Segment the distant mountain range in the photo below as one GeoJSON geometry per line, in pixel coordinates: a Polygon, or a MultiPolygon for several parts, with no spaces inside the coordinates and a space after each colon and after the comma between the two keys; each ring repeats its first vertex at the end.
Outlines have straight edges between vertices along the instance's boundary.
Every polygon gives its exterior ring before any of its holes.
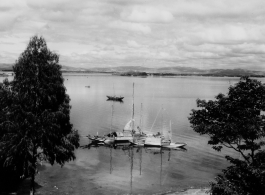
{"type": "MultiPolygon", "coordinates": [[[[118,67],[88,68],[77,68],[69,66],[62,66],[62,71],[67,72],[92,72],[111,73],[115,73],[136,72],[144,72],[152,74],[166,74],[187,75],[199,75],[226,76],[244,76],[248,75],[255,76],[265,76],[265,71],[254,71],[243,69],[213,69],[205,70],[196,68],[188,67],[174,66],[176,67],[169,67],[151,68],[139,66],[122,66],[118,67]]],[[[12,64],[8,64],[0,63],[0,70],[7,71],[12,71],[12,64]]]]}

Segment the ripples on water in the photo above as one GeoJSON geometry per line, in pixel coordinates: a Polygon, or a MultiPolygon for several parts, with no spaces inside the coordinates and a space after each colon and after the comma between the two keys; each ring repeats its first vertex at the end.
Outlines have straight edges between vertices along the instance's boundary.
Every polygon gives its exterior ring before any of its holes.
{"type": "MultiPolygon", "coordinates": [[[[142,122],[142,130],[147,131],[157,132],[163,129],[169,129],[169,123],[172,122],[172,138],[174,142],[187,142],[186,151],[162,151],[162,152],[144,149],[112,149],[104,147],[87,149],[78,149],[76,153],[77,158],[74,164],[83,169],[92,170],[89,174],[96,186],[102,186],[102,188],[94,191],[95,194],[106,193],[114,194],[133,193],[151,194],[157,192],[164,192],[170,190],[176,190],[186,188],[191,186],[198,187],[207,185],[227,164],[224,155],[228,154],[233,155],[232,152],[225,150],[221,153],[214,151],[207,143],[208,139],[207,136],[200,136],[191,129],[188,119],[192,109],[196,109],[196,98],[209,100],[214,98],[218,93],[227,93],[230,84],[238,82],[239,78],[182,77],[172,78],[149,77],[145,78],[125,77],[106,75],[85,75],[81,76],[69,75],[64,75],[67,92],[70,95],[72,108],[71,111],[71,122],[81,135],[80,145],[89,144],[85,136],[89,134],[98,134],[102,135],[107,133],[111,130],[121,131],[132,115],[133,89],[132,87],[135,82],[134,93],[135,117],[137,123],[142,122]],[[124,96],[124,103],[107,101],[106,95],[112,95],[124,96]],[[163,109],[155,122],[156,115],[163,107],[163,109]],[[85,86],[91,86],[87,89],[85,86]]],[[[79,178],[80,182],[85,184],[87,182],[79,178]]]]}

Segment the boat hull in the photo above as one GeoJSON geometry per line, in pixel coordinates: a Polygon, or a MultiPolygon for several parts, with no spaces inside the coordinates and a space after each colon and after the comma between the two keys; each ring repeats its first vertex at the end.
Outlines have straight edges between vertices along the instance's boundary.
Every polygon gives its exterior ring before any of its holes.
{"type": "Polygon", "coordinates": [[[169,145],[161,146],[164,148],[172,148],[172,149],[186,146],[186,143],[170,143],[169,145]]]}
{"type": "Polygon", "coordinates": [[[116,144],[126,143],[130,143],[133,142],[133,137],[129,136],[125,136],[123,137],[115,137],[114,142],[116,144]]]}
{"type": "Polygon", "coordinates": [[[125,98],[123,97],[109,96],[108,96],[107,95],[108,100],[119,101],[121,101],[125,98]]]}

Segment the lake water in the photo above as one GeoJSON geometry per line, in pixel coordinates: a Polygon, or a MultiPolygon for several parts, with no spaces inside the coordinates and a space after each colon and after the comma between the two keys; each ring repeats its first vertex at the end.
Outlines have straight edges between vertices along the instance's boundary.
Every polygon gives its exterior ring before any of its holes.
{"type": "MultiPolygon", "coordinates": [[[[81,158],[83,163],[87,163],[95,170],[94,175],[94,182],[113,193],[129,193],[142,194],[159,192],[194,187],[206,186],[227,164],[224,155],[229,153],[229,151],[218,153],[211,148],[207,143],[208,140],[206,136],[200,136],[191,129],[188,119],[192,109],[196,108],[196,98],[211,100],[220,92],[224,93],[228,92],[229,83],[236,83],[240,78],[180,77],[175,78],[155,77],[149,77],[145,78],[98,75],[77,76],[65,75],[65,85],[70,96],[72,108],[71,113],[71,121],[82,136],[99,133],[101,135],[105,134],[111,130],[121,131],[132,115],[133,91],[133,82],[134,84],[134,103],[135,119],[138,123],[142,122],[142,129],[155,132],[159,131],[163,128],[169,128],[170,120],[172,124],[172,140],[187,143],[186,151],[166,151],[157,154],[153,151],[145,150],[140,151],[112,150],[103,147],[80,151],[77,160],[81,158]],[[106,95],[124,95],[124,103],[106,101],[106,95]],[[87,89],[85,86],[91,86],[87,89]],[[133,163],[131,158],[133,154],[133,163]]],[[[81,137],[81,145],[88,143],[87,138],[81,137]]]]}
{"type": "MultiPolygon", "coordinates": [[[[142,129],[155,132],[170,128],[170,120],[172,124],[172,141],[177,142],[183,142],[187,143],[186,150],[166,151],[161,152],[147,149],[112,149],[105,147],[76,150],[76,160],[66,164],[62,170],[72,172],[71,178],[65,174],[48,172],[51,167],[45,169],[47,177],[42,187],[47,187],[48,183],[55,184],[71,194],[151,194],[177,190],[193,187],[205,187],[224,168],[228,165],[224,155],[238,155],[226,150],[218,153],[207,144],[208,136],[201,136],[192,130],[188,118],[192,109],[196,109],[196,98],[209,100],[214,98],[219,92],[227,94],[229,85],[238,82],[240,78],[196,77],[149,77],[145,78],[131,77],[124,77],[109,75],[72,75],[64,74],[66,88],[71,100],[71,122],[81,135],[80,144],[84,145],[90,143],[85,136],[89,134],[98,134],[102,135],[110,132],[110,130],[121,131],[125,124],[132,118],[133,86],[134,82],[134,107],[136,123],[142,123],[142,129]],[[124,96],[124,103],[107,101],[106,95],[124,96]],[[75,183],[71,189],[67,190],[65,186],[75,183]]],[[[260,79],[263,83],[265,79],[260,79]]]]}

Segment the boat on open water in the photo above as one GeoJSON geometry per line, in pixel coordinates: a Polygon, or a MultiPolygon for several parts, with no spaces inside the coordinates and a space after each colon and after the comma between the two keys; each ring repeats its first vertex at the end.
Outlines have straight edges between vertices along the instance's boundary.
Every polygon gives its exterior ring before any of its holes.
{"type": "Polygon", "coordinates": [[[124,97],[120,96],[121,97],[113,96],[107,96],[108,100],[117,101],[123,101],[124,97]]]}

